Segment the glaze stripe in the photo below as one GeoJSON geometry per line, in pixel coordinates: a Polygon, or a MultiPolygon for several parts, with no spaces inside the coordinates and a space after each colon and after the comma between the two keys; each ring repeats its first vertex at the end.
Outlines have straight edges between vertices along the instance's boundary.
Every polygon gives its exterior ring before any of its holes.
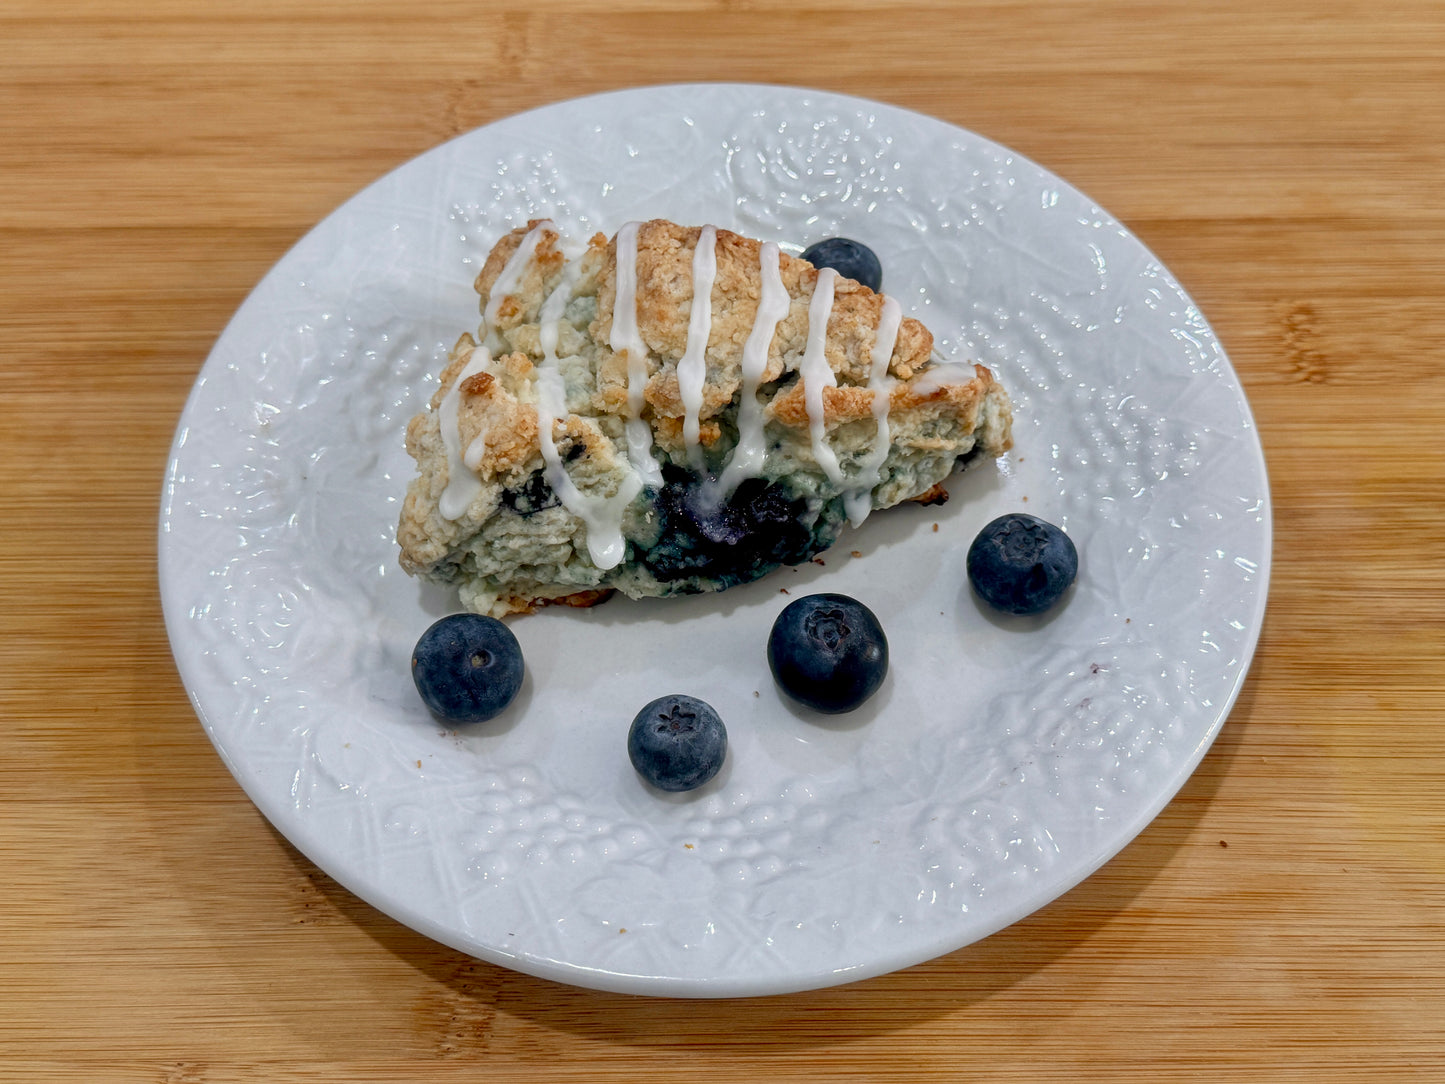
{"type": "Polygon", "coordinates": [[[648,375],[647,364],[648,350],[639,333],[637,321],[637,235],[641,223],[633,221],[623,225],[616,237],[616,283],[612,326],[609,345],[613,351],[627,355],[627,389],[629,412],[627,424],[628,455],[633,467],[647,485],[660,486],[662,482],[660,466],[652,454],[653,435],[650,427],[642,415],[645,404],[644,394],[648,375]]]}

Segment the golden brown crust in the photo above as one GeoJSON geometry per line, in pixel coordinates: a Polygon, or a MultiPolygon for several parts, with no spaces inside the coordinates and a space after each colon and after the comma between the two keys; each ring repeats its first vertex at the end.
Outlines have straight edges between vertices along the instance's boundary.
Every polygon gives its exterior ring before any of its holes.
{"type": "MultiPolygon", "coordinates": [[[[675,363],[686,352],[693,294],[692,260],[702,229],[655,219],[637,228],[637,330],[651,354],[645,397],[654,419],[682,419],[684,412],[675,363]]],[[[706,353],[707,375],[700,418],[712,418],[730,405],[742,385],[741,354],[754,325],[762,293],[761,242],[720,228],[716,232],[716,275],[711,293],[712,321],[706,353]]],[[[828,320],[825,356],[840,385],[866,384],[871,376],[871,360],[884,298],[854,280],[839,277],[834,284],[834,304],[828,320]]],[[[808,308],[819,273],[810,263],[782,252],[778,271],[792,303],[771,341],[763,382],[779,380],[803,352],[808,334],[808,308]]],[[[928,365],[933,346],[932,334],[916,318],[903,318],[889,363],[889,374],[899,381],[909,380],[928,365]]],[[[606,244],[605,261],[598,278],[598,316],[590,332],[600,344],[610,341],[616,297],[616,238],[606,244]]],[[[625,355],[614,355],[604,361],[603,408],[625,411],[627,370],[625,355]]],[[[861,400],[871,404],[871,394],[845,397],[829,396],[825,402],[825,423],[831,426],[845,419],[861,400]]],[[[792,412],[779,420],[791,425],[800,424],[792,412]]]]}
{"type": "Polygon", "coordinates": [[[572,608],[590,608],[606,601],[615,594],[615,589],[604,589],[583,591],[555,598],[533,600],[535,605],[559,605],[572,608]]]}
{"type": "Polygon", "coordinates": [[[914,503],[924,506],[935,506],[945,504],[950,496],[941,483],[937,483],[929,489],[909,499],[914,503]]]}
{"type": "MultiPolygon", "coordinates": [[[[559,272],[566,259],[560,248],[560,235],[555,228],[548,227],[543,233],[534,258],[530,260],[515,290],[500,298],[495,322],[499,329],[506,330],[525,322],[534,322],[545,295],[544,284],[559,272]]],[[[505,236],[495,245],[474,281],[474,288],[485,304],[508,262],[530,232],[547,220],[530,220],[526,226],[515,229],[505,236]]]]}
{"type": "MultiPolygon", "coordinates": [[[[692,260],[702,229],[655,219],[640,226],[637,235],[637,326],[650,352],[645,399],[657,444],[673,452],[682,447],[684,411],[676,363],[686,350],[693,294],[692,260]]],[[[699,417],[701,444],[712,448],[725,432],[713,419],[732,404],[742,385],[741,353],[755,322],[762,291],[760,260],[762,243],[719,228],[716,232],[716,274],[711,295],[713,315],[706,353],[707,375],[699,417]]],[[[825,356],[840,386],[823,390],[824,422],[827,427],[871,417],[873,392],[866,387],[884,298],[852,279],[835,280],[833,309],[829,317],[825,356]]],[[[531,362],[524,354],[514,353],[496,360],[513,380],[492,383],[478,375],[461,385],[459,419],[463,444],[468,446],[481,433],[509,435],[501,441],[489,436],[481,467],[499,474],[516,468],[537,450],[536,408],[519,400],[507,385],[531,379],[531,362]]],[[[616,294],[616,241],[595,236],[589,245],[593,256],[604,260],[598,275],[598,314],[589,332],[602,349],[594,407],[600,413],[627,416],[628,357],[609,348],[616,294]]],[[[780,253],[779,271],[792,303],[772,338],[763,382],[776,381],[796,365],[808,336],[808,308],[819,273],[808,262],[780,253]]],[[[515,291],[497,300],[497,328],[507,332],[536,321],[548,287],[565,263],[557,230],[547,228],[515,291]]],[[[994,384],[991,372],[978,366],[979,383],[941,387],[924,396],[909,393],[905,383],[893,391],[890,410],[907,412],[932,404],[956,411],[971,411],[994,384]]],[[[933,346],[932,334],[917,320],[906,316],[901,322],[888,368],[891,376],[904,383],[926,368],[933,346]]],[[[540,222],[536,219],[500,239],[474,282],[484,301],[521,243],[540,222]]],[[[769,416],[783,425],[804,430],[810,424],[801,381],[774,398],[769,416]]],[[[436,409],[470,356],[475,340],[463,337],[430,404],[436,409]]]]}

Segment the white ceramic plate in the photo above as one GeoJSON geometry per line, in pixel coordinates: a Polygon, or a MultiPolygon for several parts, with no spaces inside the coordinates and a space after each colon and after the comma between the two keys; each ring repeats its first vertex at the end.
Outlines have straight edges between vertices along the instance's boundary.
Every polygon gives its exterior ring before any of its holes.
{"type": "Polygon", "coordinates": [[[936,120],[873,102],[796,89],[710,84],[634,90],[555,105],[481,129],[429,152],[367,188],[316,227],[263,280],[216,344],[183,411],[164,488],[159,545],[164,609],[179,669],[209,735],[242,786],[270,821],[335,880],[410,927],[486,960],[568,983],[639,993],[718,996],[794,991],[875,975],[966,945],[1044,906],[1119,851],[1168,801],[1209,748],[1239,690],[1259,633],[1269,572],[1270,514],[1262,451],[1238,380],[1204,318],[1169,273],[1133,236],[1070,185],[1003,147],[936,120]],[[471,282],[493,240],[517,224],[548,215],[579,239],[644,216],[712,224],[795,245],[839,233],[869,242],[885,264],[885,288],[932,328],[944,355],[989,364],[1015,396],[1016,450],[1000,462],[955,477],[946,507],[906,507],[873,517],[815,564],[716,596],[545,612],[513,621],[529,667],[522,694],[503,717],[468,731],[446,731],[425,714],[410,683],[409,652],[416,638],[455,598],[407,578],[395,564],[394,525],[412,464],[402,449],[405,422],[429,397],[449,346],[479,320],[471,282]],[[852,717],[808,718],[780,700],[765,665],[764,641],[787,592],[849,592],[875,609],[891,638],[892,671],[880,695],[852,717]],[[1018,509],[1064,525],[1080,549],[1081,575],[1066,604],[1042,619],[1000,620],[979,608],[966,585],[964,552],[984,522],[1018,509]],[[692,795],[664,798],[642,786],[627,761],[624,734],[637,707],[672,690],[702,696],[722,713],[732,742],[723,773],[692,795]]]}

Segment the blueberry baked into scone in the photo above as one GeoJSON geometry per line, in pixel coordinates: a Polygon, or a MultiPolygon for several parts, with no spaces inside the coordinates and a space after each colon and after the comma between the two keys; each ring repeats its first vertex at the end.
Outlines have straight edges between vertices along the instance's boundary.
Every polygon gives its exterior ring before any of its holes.
{"type": "Polygon", "coordinates": [[[476,280],[483,316],[478,337],[462,335],[429,403],[407,426],[406,446],[419,468],[407,491],[396,537],[407,572],[457,586],[465,608],[496,617],[552,603],[590,605],[617,591],[635,598],[718,591],[815,556],[872,510],[939,496],[938,485],[965,459],[999,456],[1010,447],[1010,400],[986,367],[936,361],[930,332],[889,297],[760,242],[712,226],[688,227],[661,220],[626,224],[611,241],[600,234],[575,251],[550,220],[514,230],[496,243],[476,280]]]}

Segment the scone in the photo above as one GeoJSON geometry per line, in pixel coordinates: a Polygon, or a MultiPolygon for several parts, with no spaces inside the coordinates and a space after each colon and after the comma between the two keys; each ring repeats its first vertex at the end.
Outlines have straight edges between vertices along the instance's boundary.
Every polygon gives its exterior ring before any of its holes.
{"type": "Polygon", "coordinates": [[[617,590],[633,598],[718,591],[815,556],[871,511],[930,496],[963,459],[998,456],[1011,446],[1009,397],[985,367],[935,362],[931,333],[890,298],[761,242],[710,226],[688,227],[659,220],[625,225],[611,241],[599,234],[573,252],[551,221],[534,221],[499,240],[476,280],[483,316],[479,335],[460,338],[427,409],[409,421],[405,442],[419,469],[407,492],[397,534],[401,564],[411,574],[458,585],[464,606],[499,617],[554,602],[588,605],[617,590]]]}

